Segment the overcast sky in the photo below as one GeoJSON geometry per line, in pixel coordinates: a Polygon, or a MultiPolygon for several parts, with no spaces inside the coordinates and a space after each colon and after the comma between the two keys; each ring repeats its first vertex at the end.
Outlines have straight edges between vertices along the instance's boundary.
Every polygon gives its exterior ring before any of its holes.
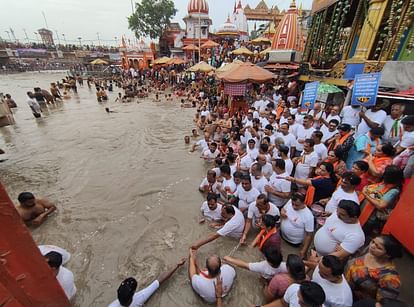
{"type": "MultiPolygon", "coordinates": [[[[123,35],[132,38],[132,32],[128,30],[127,16],[131,15],[131,0],[1,0],[0,21],[0,38],[9,39],[10,27],[14,31],[16,38],[22,41],[26,41],[25,30],[29,39],[35,41],[36,37],[34,33],[38,29],[46,26],[42,11],[46,17],[48,28],[54,31],[54,37],[57,42],[56,31],[61,42],[66,38],[67,43],[77,42],[79,36],[85,44],[98,43],[98,32],[102,44],[114,44],[116,39],[123,35]]],[[[213,21],[212,31],[225,21],[227,15],[233,11],[234,0],[208,0],[210,8],[210,17],[213,21]]],[[[182,18],[186,15],[188,0],[174,0],[178,12],[174,19],[184,25],[182,18]]],[[[265,0],[268,6],[276,5],[281,9],[287,9],[291,0],[265,0]]],[[[243,7],[248,3],[251,7],[255,7],[261,0],[242,0],[243,7]]],[[[312,0],[297,0],[297,3],[303,2],[303,9],[311,8],[312,0]]]]}

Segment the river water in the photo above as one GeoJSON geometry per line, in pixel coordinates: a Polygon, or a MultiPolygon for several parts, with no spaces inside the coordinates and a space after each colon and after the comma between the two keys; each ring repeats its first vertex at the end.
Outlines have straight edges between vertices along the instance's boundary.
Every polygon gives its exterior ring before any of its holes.
{"type": "MultiPolygon", "coordinates": [[[[208,167],[199,157],[198,153],[189,154],[189,146],[184,144],[184,136],[191,133],[194,109],[181,109],[178,103],[155,103],[149,99],[136,103],[120,104],[114,102],[117,90],[110,95],[108,106],[118,113],[106,114],[103,105],[96,102],[94,89],[79,88],[79,94],[53,107],[39,119],[34,119],[26,102],[26,92],[37,86],[48,89],[49,83],[62,78],[64,73],[26,73],[0,77],[0,92],[10,93],[18,105],[15,115],[16,125],[0,128],[0,147],[6,151],[8,160],[0,164],[0,178],[12,199],[17,202],[17,195],[23,191],[31,191],[37,196],[47,197],[57,205],[59,211],[40,227],[32,231],[35,243],[58,245],[72,253],[72,258],[66,266],[73,271],[78,290],[74,306],[106,306],[116,298],[116,289],[124,278],[134,276],[141,288],[147,285],[162,271],[174,264],[182,257],[187,256],[190,244],[211,231],[208,226],[198,224],[199,211],[203,198],[196,190],[208,167]]],[[[147,306],[205,306],[204,302],[193,293],[187,275],[186,264],[149,300],[147,306]]],[[[261,285],[258,275],[237,269],[237,277],[234,288],[225,300],[226,306],[246,306],[250,303],[261,303],[261,285]]],[[[216,253],[225,257],[237,244],[235,240],[221,238],[214,242],[201,248],[199,252],[199,262],[203,267],[207,253],[216,253]]],[[[247,247],[242,247],[234,255],[254,262],[260,259],[260,253],[247,247]]]]}

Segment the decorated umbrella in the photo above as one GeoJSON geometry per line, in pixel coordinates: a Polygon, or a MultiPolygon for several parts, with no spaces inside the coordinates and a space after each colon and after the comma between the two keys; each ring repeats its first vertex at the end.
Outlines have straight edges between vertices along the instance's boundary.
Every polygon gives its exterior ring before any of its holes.
{"type": "Polygon", "coordinates": [[[243,55],[252,56],[254,53],[245,47],[242,47],[237,49],[233,51],[232,50],[232,54],[237,55],[243,55]]]}
{"type": "Polygon", "coordinates": [[[208,40],[208,41],[203,44],[202,44],[200,48],[203,49],[207,49],[214,48],[219,46],[219,44],[211,40],[208,40]]]}
{"type": "Polygon", "coordinates": [[[318,88],[318,94],[325,94],[342,93],[343,91],[341,89],[334,85],[326,83],[321,82],[318,88]]]}
{"type": "Polygon", "coordinates": [[[180,58],[173,58],[166,64],[171,65],[178,65],[185,64],[186,62],[186,61],[180,58]]]}
{"type": "Polygon", "coordinates": [[[268,81],[274,78],[274,74],[263,68],[257,66],[249,62],[245,62],[247,63],[242,63],[238,65],[232,69],[217,76],[226,82],[233,83],[251,82],[255,82],[260,83],[268,81]]]}
{"type": "Polygon", "coordinates": [[[210,72],[216,69],[205,62],[203,61],[202,61],[197,64],[189,68],[188,71],[193,72],[210,72]]]}
{"type": "Polygon", "coordinates": [[[156,65],[161,65],[166,64],[172,59],[168,57],[162,57],[157,59],[152,63],[156,65]]]}
{"type": "Polygon", "coordinates": [[[251,43],[256,45],[267,44],[271,44],[271,40],[265,37],[259,37],[257,38],[252,40],[251,43]]]}
{"type": "Polygon", "coordinates": [[[95,65],[108,65],[108,62],[104,60],[97,58],[99,59],[96,59],[90,62],[90,64],[95,65]]]}
{"type": "Polygon", "coordinates": [[[182,50],[187,51],[198,51],[199,49],[198,47],[193,44],[189,44],[191,45],[188,45],[182,48],[182,50]]]}

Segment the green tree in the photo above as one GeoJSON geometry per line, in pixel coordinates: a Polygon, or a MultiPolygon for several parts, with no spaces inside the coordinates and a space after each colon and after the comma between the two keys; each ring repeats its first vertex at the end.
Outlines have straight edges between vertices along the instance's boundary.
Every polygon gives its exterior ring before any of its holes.
{"type": "Polygon", "coordinates": [[[129,28],[135,33],[136,37],[144,36],[148,36],[152,39],[159,38],[162,34],[163,30],[170,24],[170,19],[175,15],[177,11],[172,0],[142,0],[136,3],[136,8],[134,13],[128,18],[129,28]]]}

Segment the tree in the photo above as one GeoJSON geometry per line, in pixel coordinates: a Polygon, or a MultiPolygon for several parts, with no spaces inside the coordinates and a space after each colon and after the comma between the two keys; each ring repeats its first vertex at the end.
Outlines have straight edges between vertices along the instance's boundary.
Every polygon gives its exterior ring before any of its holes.
{"type": "Polygon", "coordinates": [[[174,2],[171,0],[142,0],[136,4],[136,8],[134,13],[128,18],[129,28],[135,33],[136,37],[144,36],[148,36],[152,39],[159,38],[162,34],[163,30],[170,24],[170,19],[175,15],[177,11],[174,6],[174,2]]]}

